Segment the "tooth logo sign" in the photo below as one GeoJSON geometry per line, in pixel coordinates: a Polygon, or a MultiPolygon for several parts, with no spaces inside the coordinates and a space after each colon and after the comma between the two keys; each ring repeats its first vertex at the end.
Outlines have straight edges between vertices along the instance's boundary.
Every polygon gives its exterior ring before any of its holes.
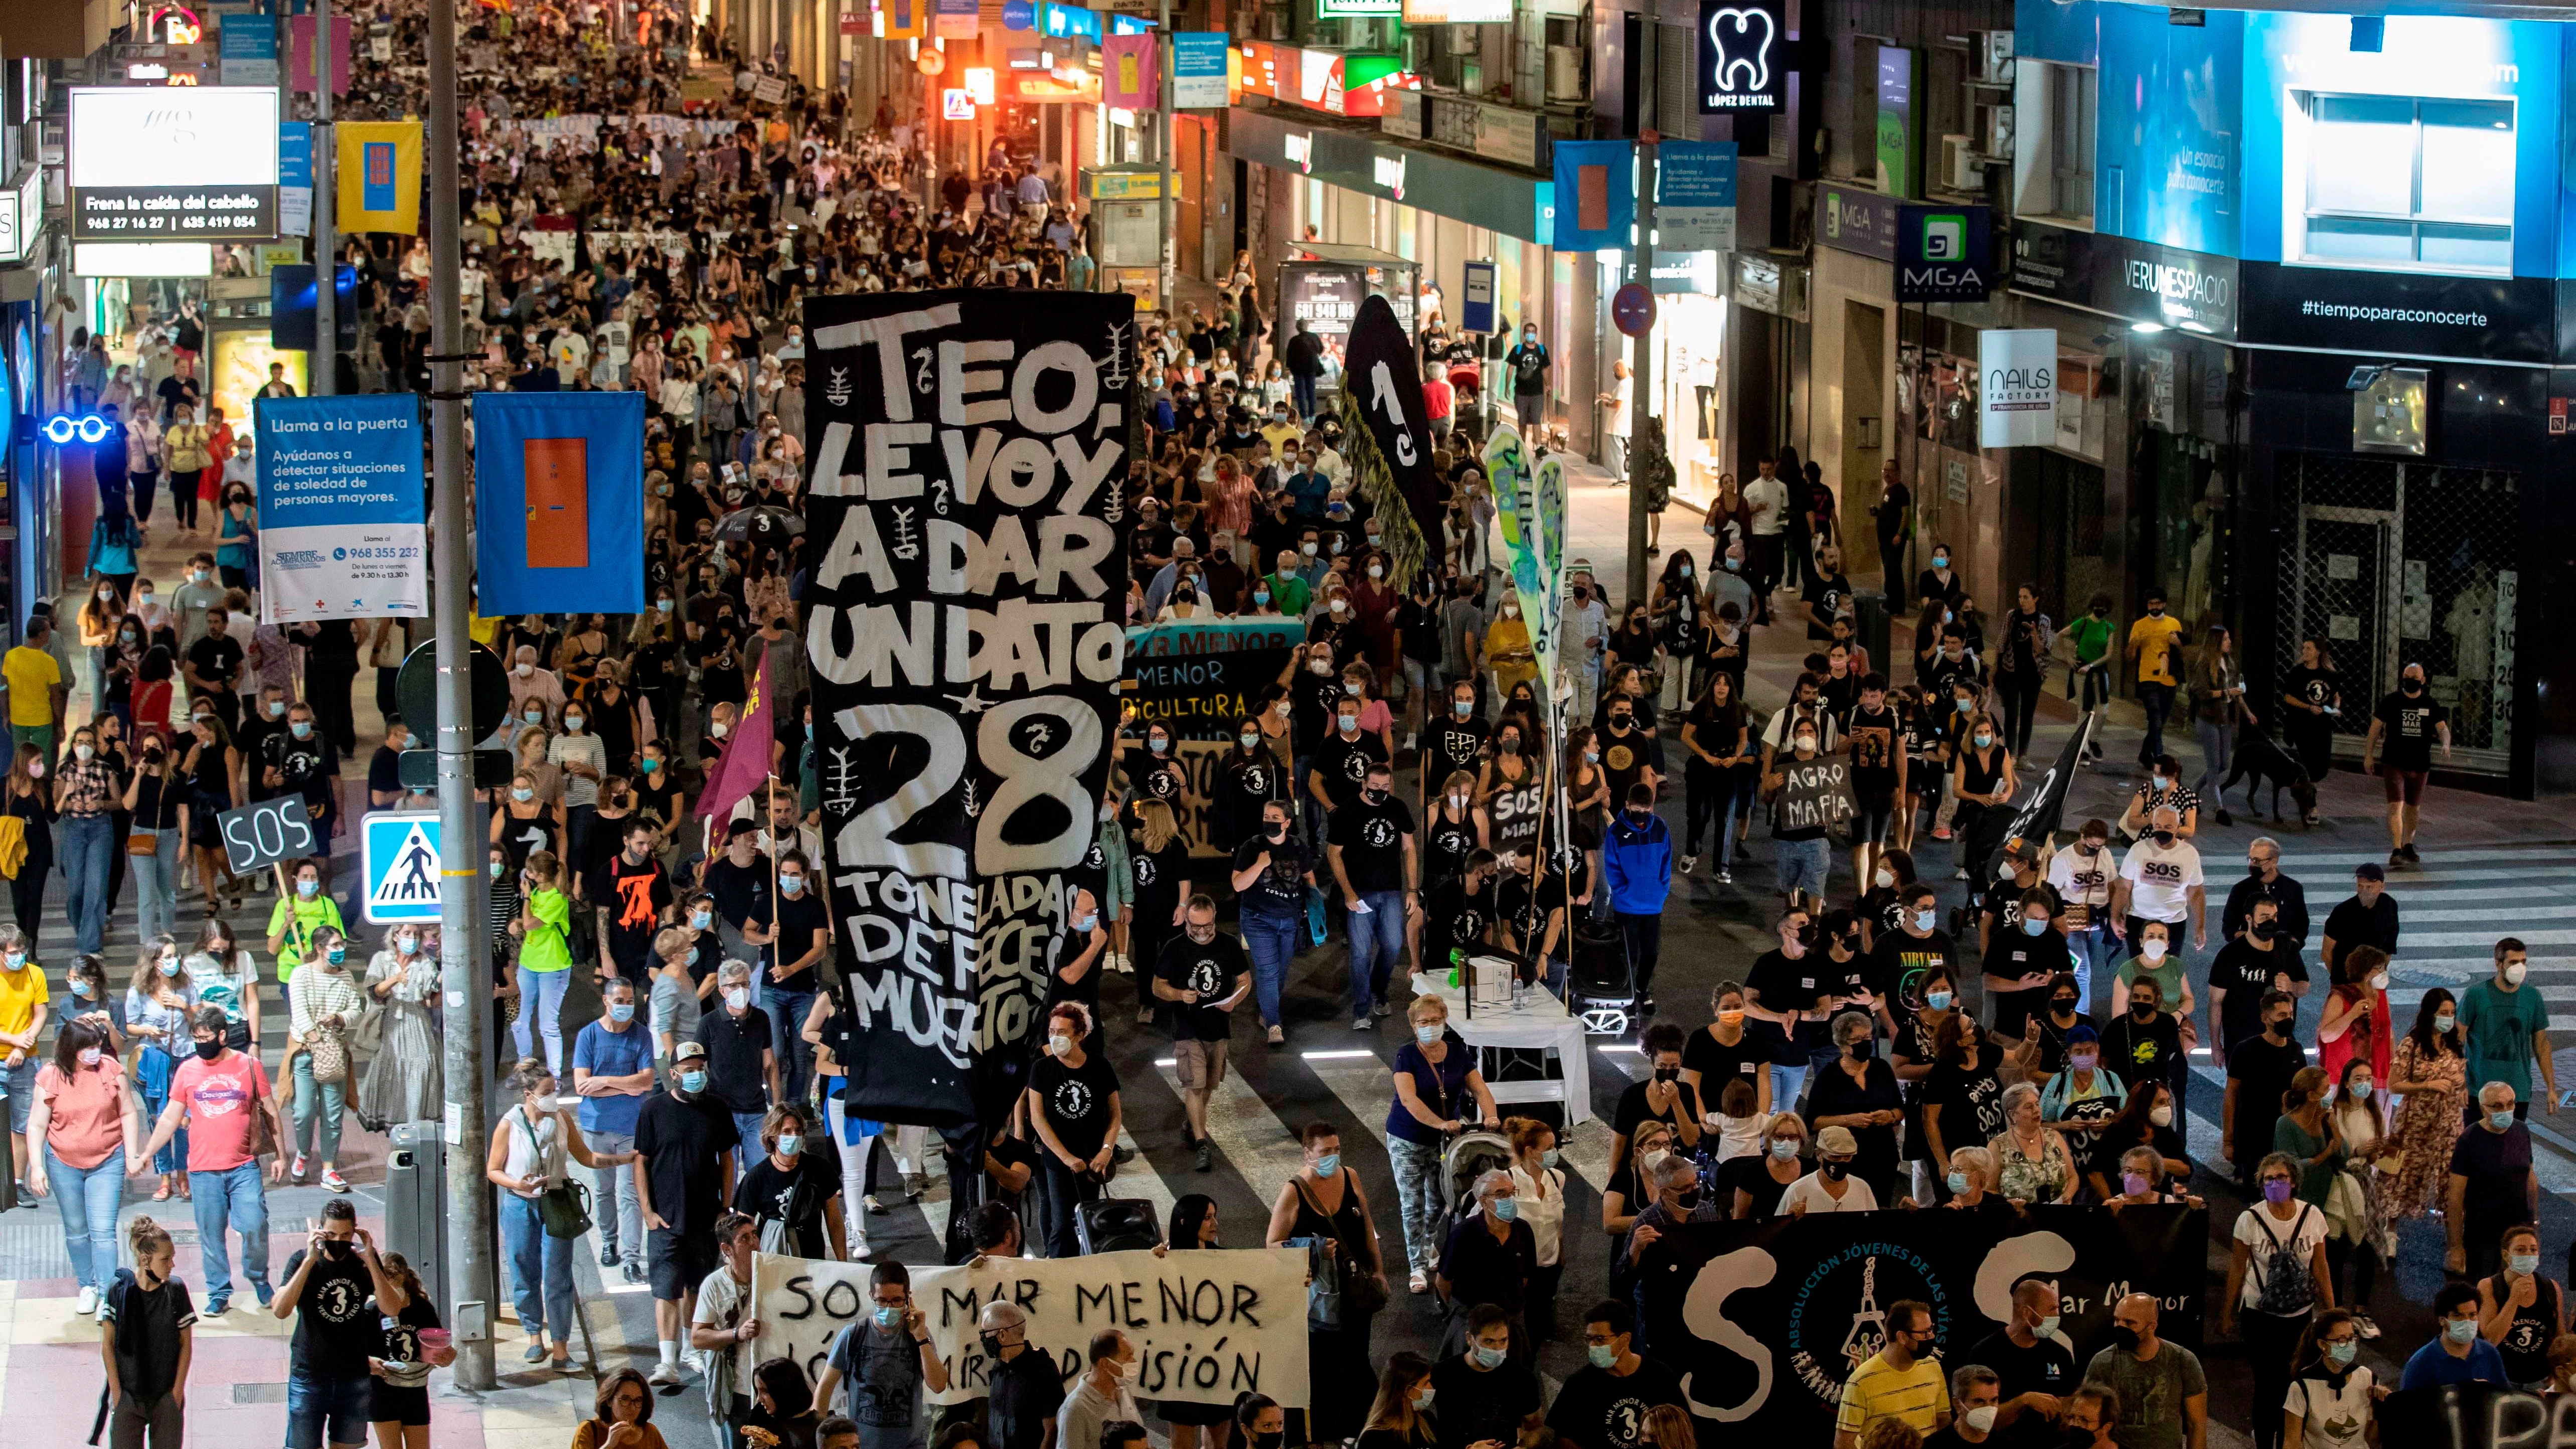
{"type": "Polygon", "coordinates": [[[1776,22],[1767,10],[1751,7],[1728,7],[1712,10],[1705,25],[1713,59],[1709,68],[1712,104],[1726,108],[1766,103],[1771,86],[1771,51],[1776,35],[1776,22]]]}

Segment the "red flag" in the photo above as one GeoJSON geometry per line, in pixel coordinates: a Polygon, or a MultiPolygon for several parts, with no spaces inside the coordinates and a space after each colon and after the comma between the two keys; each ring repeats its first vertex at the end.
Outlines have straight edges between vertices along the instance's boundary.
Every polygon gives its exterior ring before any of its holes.
{"type": "Polygon", "coordinates": [[[768,653],[764,648],[745,706],[715,769],[703,791],[695,813],[702,818],[728,814],[736,804],[749,796],[769,776],[772,726],[771,702],[767,686],[768,653]]]}

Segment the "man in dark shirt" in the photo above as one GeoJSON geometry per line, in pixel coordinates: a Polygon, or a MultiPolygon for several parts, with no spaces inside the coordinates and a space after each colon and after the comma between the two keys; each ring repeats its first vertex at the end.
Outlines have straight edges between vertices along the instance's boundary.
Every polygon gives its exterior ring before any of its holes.
{"type": "Polygon", "coordinates": [[[2389,865],[2421,864],[2413,844],[2422,792],[2431,768],[2431,749],[2438,740],[2446,762],[2451,758],[2451,729],[2445,708],[2429,694],[2424,666],[2410,662],[2402,668],[2399,690],[2383,698],[2374,711],[2364,748],[2364,770],[2369,772],[2376,765],[2383,776],[2392,848],[2389,865]]]}
{"type": "Polygon", "coordinates": [[[631,817],[625,828],[621,851],[610,859],[587,888],[606,920],[609,961],[613,974],[641,983],[652,967],[650,945],[675,899],[669,877],[654,854],[656,832],[649,822],[631,817]]]}
{"type": "Polygon", "coordinates": [[[1569,1449],[1642,1449],[1647,1410],[1666,1403],[1689,1411],[1682,1389],[1670,1370],[1635,1353],[1631,1341],[1635,1318],[1629,1305],[1606,1299],[1587,1312],[1584,1333],[1587,1351],[1607,1350],[1609,1367],[1588,1363],[1564,1381],[1547,1415],[1547,1425],[1569,1449]]]}
{"type": "Polygon", "coordinates": [[[2292,1038],[2295,1004],[2287,992],[2272,989],[2261,996],[2262,1033],[2236,1044],[2227,1059],[2227,1078],[2223,1107],[2223,1139],[2247,1197],[2254,1197],[2255,1174],[2262,1158],[2273,1150],[2275,1127],[2282,1113],[2282,1099],[2296,1073],[2309,1064],[2304,1049],[2292,1038]]]}
{"type": "Polygon", "coordinates": [[[1938,929],[1938,894],[1932,886],[1919,884],[1906,889],[1898,901],[1897,929],[1880,933],[1874,945],[1875,978],[1898,1003],[1913,1003],[1921,998],[1916,985],[1926,972],[1936,968],[1949,972],[1955,981],[1960,978],[1957,948],[1951,937],[1938,929]]]}
{"type": "Polygon", "coordinates": [[[1177,1073],[1181,1083],[1197,1171],[1212,1170],[1212,1150],[1206,1119],[1208,1100],[1225,1074],[1232,1024],[1231,1011],[1251,989],[1251,962],[1241,943],[1217,932],[1215,900],[1205,893],[1196,893],[1185,906],[1183,935],[1167,940],[1155,968],[1153,995],[1170,1004],[1177,1073]]]}
{"type": "Polygon", "coordinates": [[[978,1317],[978,1329],[988,1352],[988,1406],[994,1449],[1039,1449],[1051,1436],[1066,1389],[1049,1355],[1028,1345],[1026,1314],[1018,1305],[1002,1298],[985,1305],[978,1317]]]}
{"type": "Polygon", "coordinates": [[[254,802],[268,800],[282,792],[268,778],[269,740],[285,732],[289,701],[284,690],[276,686],[262,686],[243,710],[241,724],[233,739],[247,768],[245,781],[247,799],[254,802]]]}
{"type": "Polygon", "coordinates": [[[648,1098],[639,1110],[635,1133],[633,1167],[648,1235],[648,1259],[660,1352],[659,1365],[647,1376],[657,1387],[674,1388],[683,1382],[677,1358],[681,1335],[693,1314],[696,1289],[719,1262],[713,1227],[730,1192],[739,1138],[733,1117],[709,1089],[706,1046],[691,1039],[676,1046],[670,1089],[648,1098]]]}
{"type": "Polygon", "coordinates": [[[1665,759],[1659,739],[1637,727],[1633,702],[1623,700],[1613,703],[1607,712],[1606,725],[1597,742],[1613,803],[1627,801],[1631,785],[1642,782],[1659,788],[1665,773],[1665,759]]]}
{"type": "Polygon", "coordinates": [[[206,634],[187,648],[183,672],[192,698],[205,698],[230,733],[237,730],[240,723],[239,697],[235,691],[245,653],[241,643],[229,637],[226,612],[211,609],[206,616],[206,634]]]}
{"type": "Polygon", "coordinates": [[[349,1198],[327,1199],[307,1246],[293,1254],[285,1265],[285,1278],[269,1307],[277,1319],[295,1318],[288,1383],[288,1443],[311,1446],[364,1444],[370,1419],[371,1357],[382,1349],[379,1313],[396,1314],[406,1300],[403,1289],[386,1272],[371,1235],[359,1227],[349,1198]]]}
{"type": "Polygon", "coordinates": [[[2251,911],[2241,930],[2212,959],[2209,975],[2212,1017],[2217,1030],[2219,1059],[2224,1061],[2234,1044],[2261,1032],[2260,1003],[2265,993],[2276,989],[2300,996],[2309,983],[2308,970],[2279,927],[2277,904],[2270,898],[2257,896],[2251,902],[2251,911]]]}
{"type": "Polygon", "coordinates": [[[767,1014],[753,1007],[749,964],[728,959],[717,971],[717,1008],[700,1018],[694,1039],[706,1049],[710,1093],[732,1115],[737,1135],[743,1142],[757,1142],[769,1103],[787,1099],[781,1094],[773,1027],[767,1014]]]}
{"type": "Polygon", "coordinates": [[[1433,886],[1425,900],[1425,927],[1421,940],[1421,959],[1425,969],[1436,972],[1444,968],[1455,952],[1462,951],[1472,957],[1490,949],[1497,912],[1495,880],[1498,873],[1497,858],[1492,851],[1480,847],[1469,852],[1462,874],[1433,886]]]}
{"type": "Polygon", "coordinates": [[[1370,763],[1357,801],[1333,812],[1326,857],[1347,912],[1346,926],[1351,940],[1350,976],[1355,1030],[1364,1030],[1389,1011],[1385,998],[1388,974],[1404,950],[1407,924],[1420,913],[1414,815],[1409,806],[1392,798],[1392,771],[1384,761],[1370,763]]]}
{"type": "MultiPolygon", "coordinates": [[[[1517,870],[1503,878],[1496,892],[1495,910],[1499,940],[1523,966],[1525,972],[1552,993],[1562,994],[1565,975],[1570,966],[1570,934],[1567,914],[1570,896],[1583,893],[1581,887],[1570,887],[1562,861],[1543,866],[1541,851],[1520,852],[1517,870]]],[[[1579,852],[1571,860],[1577,870],[1589,870],[1579,852]]]]}
{"type": "Polygon", "coordinates": [[[820,986],[820,965],[829,947],[827,909],[814,887],[819,878],[802,850],[790,849],[781,852],[776,866],[778,889],[772,942],[763,948],[767,963],[765,1006],[778,1047],[782,1101],[802,1101],[814,1059],[811,1045],[803,1040],[803,1026],[820,986]]]}
{"type": "Polygon", "coordinates": [[[1818,568],[1812,570],[1802,594],[1807,620],[1807,635],[1810,640],[1825,641],[1832,639],[1831,624],[1836,617],[1847,613],[1852,609],[1853,590],[1842,569],[1841,551],[1838,545],[1828,543],[1818,552],[1818,568]]]}
{"type": "Polygon", "coordinates": [[[1335,815],[1349,807],[1358,798],[1371,767],[1383,767],[1388,763],[1384,746],[1375,733],[1361,731],[1359,723],[1362,707],[1360,701],[1345,695],[1336,705],[1336,731],[1315,747],[1308,783],[1309,794],[1335,815]]]}
{"type": "Polygon", "coordinates": [[[285,731],[268,736],[263,747],[263,778],[275,795],[295,794],[303,798],[317,840],[327,842],[339,834],[340,751],[318,726],[312,709],[300,700],[289,709],[285,731]]]}
{"type": "Polygon", "coordinates": [[[1459,1352],[1437,1362],[1431,1374],[1434,1401],[1439,1405],[1437,1449],[1470,1449],[1481,1443],[1517,1444],[1523,1430],[1536,1425],[1543,1400],[1529,1353],[1514,1361],[1512,1317],[1500,1305],[1482,1302],[1468,1311],[1466,1342],[1459,1352]]]}
{"type": "Polygon", "coordinates": [[[2244,927],[2253,901],[2267,898],[2278,906],[2276,940],[2294,953],[2303,951],[2312,928],[2303,884],[2280,869],[2281,847],[2272,837],[2259,837],[2247,847],[2248,874],[2231,887],[2222,915],[2221,936],[2233,939],[2244,927]]]}
{"type": "MultiPolygon", "coordinates": [[[[1478,772],[1487,753],[1490,729],[1476,714],[1476,686],[1468,680],[1454,682],[1447,691],[1448,713],[1425,721],[1425,755],[1420,771],[1420,809],[1428,817],[1432,800],[1453,774],[1464,771],[1472,776],[1478,772]]],[[[1405,632],[1409,653],[1415,636],[1415,628],[1408,623],[1405,632]]],[[[1430,627],[1430,638],[1438,640],[1436,618],[1430,627]]]]}
{"type": "Polygon", "coordinates": [[[2385,868],[2375,862],[2363,862],[2354,869],[2355,894],[2334,908],[2324,925],[2320,959],[2329,976],[2344,952],[2358,945],[2373,946],[2394,959],[2400,935],[2399,910],[2394,900],[2385,893],[2385,868]]]}
{"type": "Polygon", "coordinates": [[[1306,924],[1307,892],[1315,885],[1314,858],[1304,842],[1293,835],[1291,808],[1285,800],[1264,801],[1260,833],[1237,846],[1232,863],[1232,883],[1238,899],[1240,929],[1254,972],[1256,1000],[1270,1047],[1285,1045],[1281,1012],[1281,992],[1306,924]]]}
{"type": "Polygon", "coordinates": [[[1998,1411],[1990,1433],[2012,1449],[2052,1449],[2059,1438],[2048,1414],[2034,1402],[2035,1397],[2067,1396],[2081,1380],[2069,1341],[2059,1335],[2060,1299],[2055,1287],[2035,1273],[2012,1285],[2012,1315],[2007,1325],[1947,1362],[1984,1366],[1997,1374],[1998,1411]]]}
{"type": "Polygon", "coordinates": [[[2530,1128],[2516,1117],[2515,1093],[2510,1083],[2488,1082],[2479,1089],[2474,1122],[2460,1134],[2450,1155],[2444,1197],[2447,1237],[2446,1271],[2478,1280],[2497,1273],[2501,1232],[2510,1225],[2536,1222],[2539,1217],[2530,1128]]]}
{"type": "Polygon", "coordinates": [[[770,866],[757,850],[756,827],[749,819],[739,819],[728,827],[724,854],[706,864],[703,887],[715,899],[715,925],[727,957],[749,957],[749,947],[767,945],[772,914],[770,902],[770,866]]]}

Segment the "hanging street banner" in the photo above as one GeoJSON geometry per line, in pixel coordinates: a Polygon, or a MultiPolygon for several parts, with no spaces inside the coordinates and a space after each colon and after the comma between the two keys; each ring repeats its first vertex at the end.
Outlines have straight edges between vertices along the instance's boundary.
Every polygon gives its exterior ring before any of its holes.
{"type": "Polygon", "coordinates": [[[1367,467],[1367,449],[1353,450],[1353,483],[1387,524],[1388,588],[1401,592],[1408,587],[1416,569],[1436,561],[1443,539],[1443,509],[1430,458],[1432,438],[1415,349],[1386,298],[1373,294],[1363,298],[1353,319],[1344,352],[1343,410],[1346,429],[1356,404],[1383,468],[1367,467]],[[1413,525],[1410,538],[1395,522],[1407,516],[1413,525]]]}
{"type": "Polygon", "coordinates": [[[2120,1208],[2047,1206],[1994,1214],[1942,1211],[1829,1214],[1671,1227],[1645,1253],[1637,1269],[1645,1351],[1675,1371],[1691,1414],[1772,1443],[1816,1444],[1830,1438],[1843,1385],[1855,1368],[1885,1347],[1890,1305],[1908,1300],[1928,1305],[1946,1366],[1966,1364],[1973,1346],[2005,1328],[2014,1285],[2031,1276],[2051,1282],[2061,1295],[2059,1336],[2082,1365],[2109,1342],[2112,1308],[2132,1291],[2159,1298],[2161,1338],[2199,1349],[2207,1272],[2208,1209],[2175,1204],[2120,1208]]]}
{"type": "MultiPolygon", "coordinates": [[[[949,1389],[925,1392],[929,1403],[952,1406],[988,1396],[991,1366],[975,1325],[982,1306],[998,1299],[1014,1302],[1027,1313],[1026,1343],[1049,1358],[1068,1385],[1087,1368],[1088,1341],[1104,1328],[1124,1331],[1139,1357],[1133,1393],[1156,1401],[1231,1406],[1242,1391],[1261,1392],[1287,1408],[1306,1408],[1309,1387],[1305,1249],[1291,1248],[1173,1252],[1123,1251],[1057,1260],[982,1258],[979,1266],[914,1268],[910,1287],[933,1349],[947,1370],[949,1389]]],[[[842,1330],[871,1321],[870,1265],[762,1254],[754,1264],[753,1299],[761,1331],[752,1345],[755,1361],[784,1356],[815,1378],[842,1330]]]]}
{"type": "Polygon", "coordinates": [[[254,399],[263,621],[283,625],[312,620],[427,616],[428,595],[423,447],[418,399],[408,393],[352,396],[254,399]]]}
{"type": "Polygon", "coordinates": [[[1657,148],[1657,195],[1655,246],[1659,252],[1731,251],[1737,246],[1737,193],[1738,145],[1733,142],[1664,141],[1657,148]]]}
{"type": "Polygon", "coordinates": [[[336,224],[343,233],[376,232],[418,234],[424,158],[422,123],[415,121],[336,122],[332,128],[337,157],[336,224]]]}
{"type": "Polygon", "coordinates": [[[875,1120],[946,1127],[999,1121],[1024,1081],[1041,1004],[1094,840],[1126,653],[1119,535],[1136,339],[1133,299],[1125,294],[1061,294],[1039,309],[1003,291],[960,290],[820,297],[806,302],[808,422],[816,428],[807,522],[817,547],[804,603],[839,966],[866,1049],[851,1064],[850,1111],[875,1120]]]}
{"type": "Polygon", "coordinates": [[[642,507],[644,399],[638,392],[476,393],[471,398],[474,444],[478,605],[486,617],[564,610],[568,601],[599,612],[641,612],[645,607],[642,507]]]}
{"type": "MultiPolygon", "coordinates": [[[[1482,460],[1497,508],[1498,526],[1505,545],[1506,561],[1544,689],[1553,678],[1560,613],[1553,603],[1557,596],[1556,579],[1542,549],[1549,529],[1539,507],[1537,483],[1526,448],[1514,427],[1497,424],[1483,449],[1482,460]]],[[[1561,534],[1563,524],[1562,465],[1554,475],[1557,530],[1561,534]]]]}
{"type": "Polygon", "coordinates": [[[1981,376],[1979,394],[1980,447],[2047,446],[2056,442],[2057,366],[2057,335],[2055,329],[1990,329],[1979,333],[1981,376]]]}

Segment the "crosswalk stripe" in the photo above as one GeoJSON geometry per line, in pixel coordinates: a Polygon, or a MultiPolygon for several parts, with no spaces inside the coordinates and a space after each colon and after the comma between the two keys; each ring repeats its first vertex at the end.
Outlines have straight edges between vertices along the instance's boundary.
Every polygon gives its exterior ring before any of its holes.
{"type": "MultiPolygon", "coordinates": [[[[2400,916],[2402,930],[2401,945],[2414,939],[2413,926],[2420,922],[2500,921],[2499,913],[2491,907],[2425,908],[2419,904],[2410,909],[2401,901],[2400,916]]],[[[2525,905],[2510,912],[2510,920],[2564,920],[2576,918],[2576,904],[2557,905],[2525,905]]],[[[2447,901],[2459,898],[2448,894],[2436,894],[2429,899],[2447,901]]]]}
{"type": "MultiPolygon", "coordinates": [[[[2509,847],[2437,849],[2426,855],[2425,866],[2465,861],[2511,861],[2536,866],[2566,864],[2574,860],[2564,842],[2509,847]]],[[[2282,867],[2296,875],[2300,869],[2342,869],[2348,873],[2353,866],[2366,862],[2385,863],[2386,853],[2357,849],[2352,855],[2330,854],[2284,853],[2282,867]]],[[[2401,871],[2400,880],[2412,877],[2415,871],[2401,871]]]]}

